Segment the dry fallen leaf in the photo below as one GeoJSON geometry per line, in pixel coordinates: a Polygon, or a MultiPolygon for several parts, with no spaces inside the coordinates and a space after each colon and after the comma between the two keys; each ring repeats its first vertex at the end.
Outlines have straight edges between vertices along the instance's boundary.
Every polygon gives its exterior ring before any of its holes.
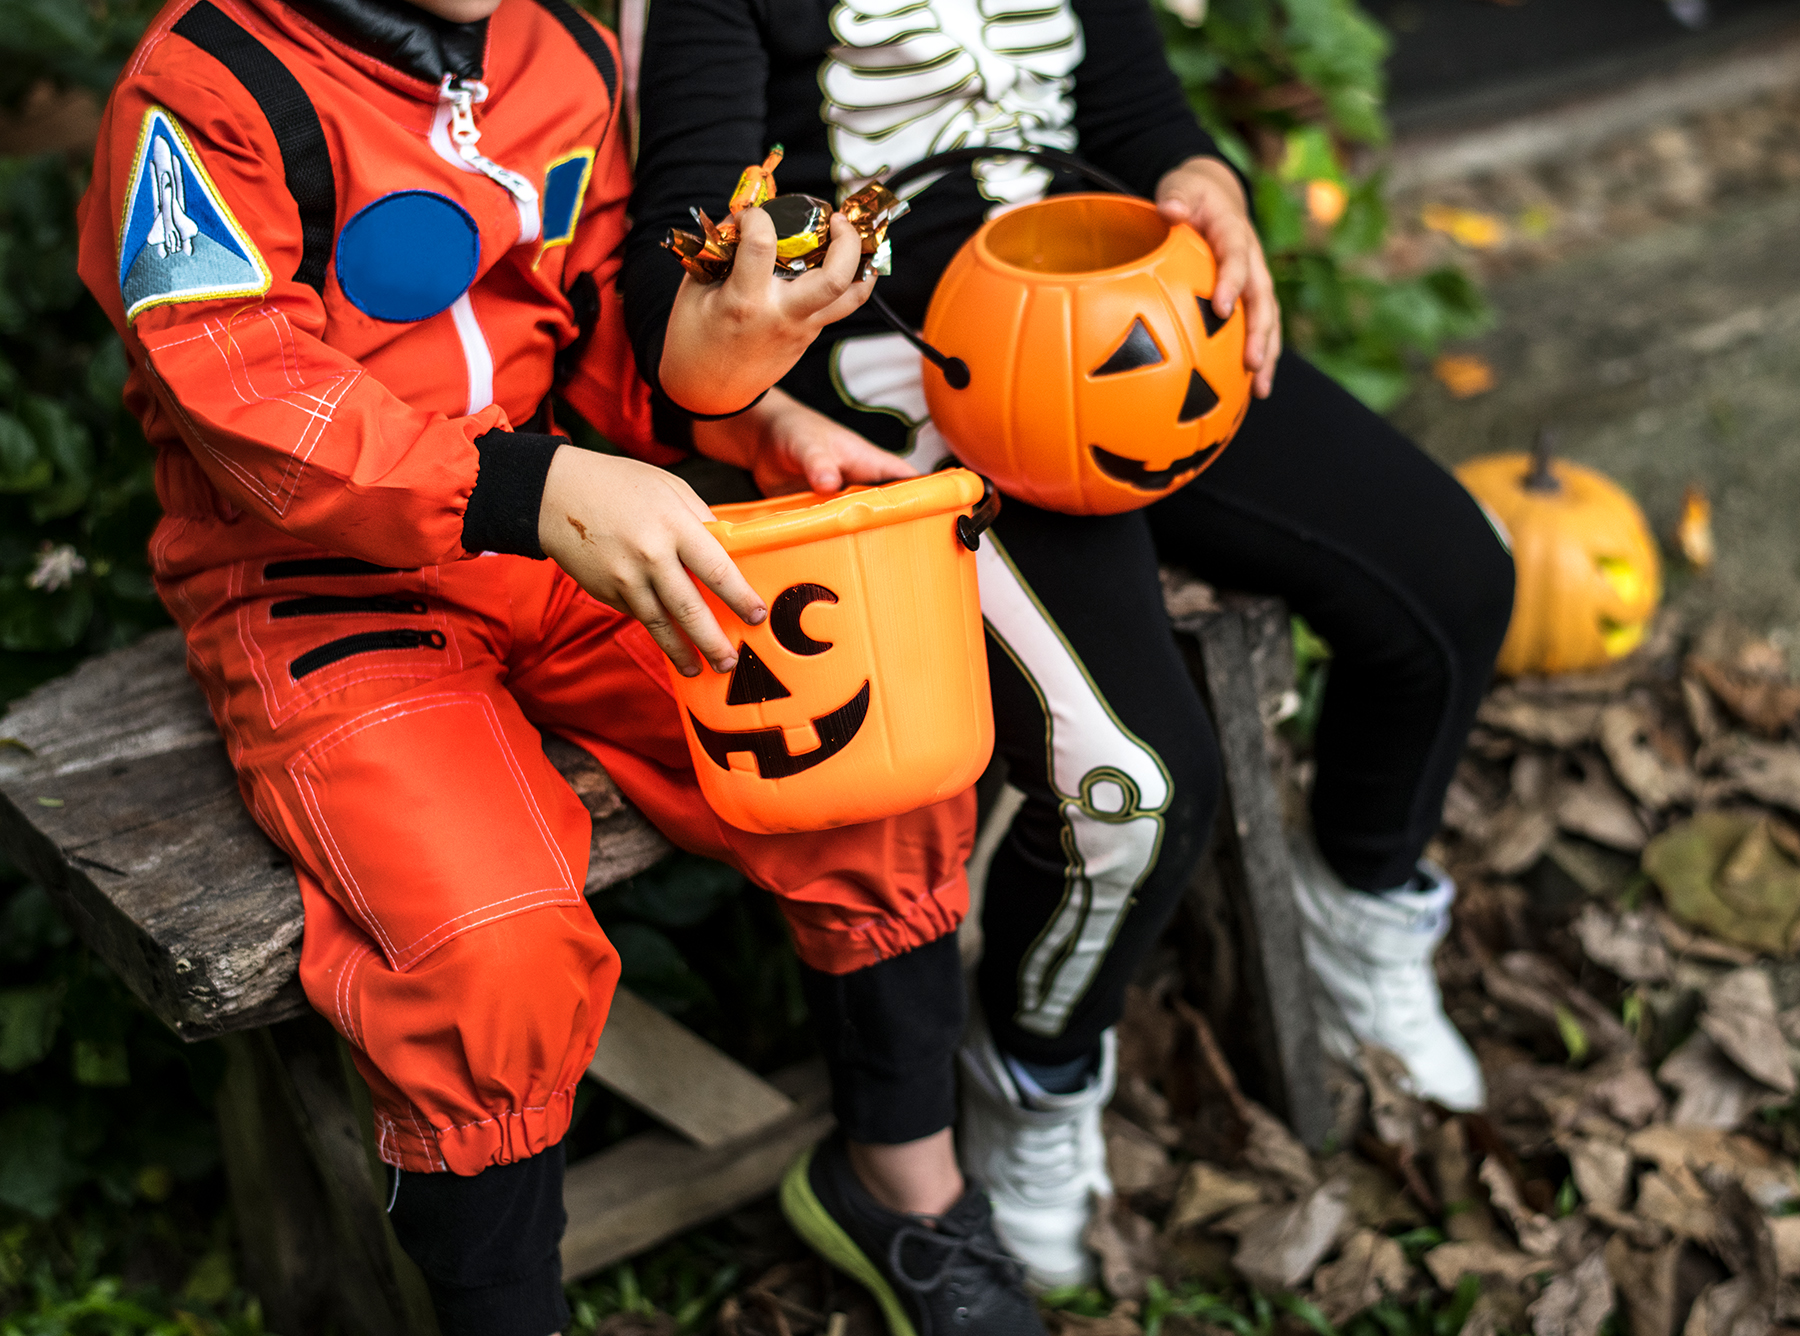
{"type": "Polygon", "coordinates": [[[1082,1236],[1082,1243],[1099,1258],[1102,1283],[1115,1299],[1141,1300],[1145,1295],[1147,1279],[1154,1272],[1157,1262],[1156,1227],[1147,1219],[1133,1211],[1122,1197],[1103,1199],[1096,1196],[1094,1212],[1082,1236]]]}
{"type": "Polygon", "coordinates": [[[1563,1145],[1570,1162],[1572,1177],[1584,1201],[1616,1210],[1623,1209],[1630,1189],[1632,1160],[1630,1152],[1621,1144],[1592,1138],[1571,1138],[1563,1145]]]}
{"type": "Polygon", "coordinates": [[[1204,1161],[1193,1161],[1184,1172],[1165,1226],[1169,1230],[1205,1224],[1228,1212],[1264,1199],[1264,1189],[1258,1181],[1228,1172],[1204,1161]]]}
{"type": "Polygon", "coordinates": [[[1700,1026],[1716,1045],[1749,1076],[1785,1095],[1793,1095],[1797,1085],[1786,1039],[1777,1023],[1774,992],[1767,973],[1753,966],[1733,971],[1708,988],[1700,1026]]]}
{"type": "Polygon", "coordinates": [[[1755,1277],[1744,1275],[1708,1286],[1695,1301],[1682,1336],[1768,1336],[1774,1315],[1759,1294],[1755,1277]]]}
{"type": "Polygon", "coordinates": [[[1478,1175],[1480,1181],[1487,1189],[1490,1202],[1510,1224],[1522,1250],[1537,1256],[1549,1257],[1556,1252],[1560,1237],[1556,1223],[1547,1215],[1532,1209],[1523,1201],[1518,1185],[1504,1167],[1493,1156],[1483,1160],[1478,1175]]]}
{"type": "Polygon", "coordinates": [[[1164,1192],[1173,1186],[1177,1172],[1164,1146],[1148,1133],[1126,1119],[1109,1111],[1105,1116],[1105,1138],[1107,1165],[1115,1190],[1124,1195],[1164,1192]]]}
{"type": "Polygon", "coordinates": [[[1626,1318],[1625,1330],[1636,1336],[1676,1336],[1685,1308],[1679,1273],[1683,1251],[1689,1247],[1684,1241],[1665,1242],[1651,1249],[1634,1248],[1622,1235],[1614,1235],[1605,1248],[1606,1261],[1626,1318]]]}
{"type": "Polygon", "coordinates": [[[1717,1222],[1712,1199],[1691,1171],[1683,1167],[1648,1172],[1640,1179],[1635,1210],[1639,1216],[1662,1226],[1675,1236],[1704,1244],[1710,1243],[1717,1231],[1717,1222]]]}
{"type": "Polygon", "coordinates": [[[1765,737],[1777,739],[1785,735],[1800,718],[1800,686],[1786,680],[1784,676],[1768,676],[1747,672],[1737,665],[1727,665],[1692,654],[1687,661],[1687,670],[1701,679],[1731,714],[1765,737]]]}
{"type": "Polygon", "coordinates": [[[1463,1276],[1471,1274],[1484,1277],[1497,1277],[1514,1285],[1555,1267],[1552,1262],[1510,1248],[1477,1242],[1451,1242],[1440,1245],[1425,1254],[1423,1261],[1435,1282],[1446,1291],[1454,1290],[1463,1276]]]}
{"type": "Polygon", "coordinates": [[[1571,1271],[1554,1279],[1528,1310],[1534,1336],[1595,1336],[1615,1307],[1615,1291],[1603,1252],[1596,1250],[1571,1271]]]}
{"type": "Polygon", "coordinates": [[[1570,926],[1588,958],[1628,982],[1664,983],[1671,977],[1672,963],[1653,916],[1643,911],[1628,912],[1615,916],[1591,901],[1584,905],[1570,926]]]}
{"type": "Polygon", "coordinates": [[[1659,1081],[1680,1093],[1670,1116],[1674,1126],[1704,1127],[1728,1131],[1740,1126],[1756,1110],[1783,1102],[1781,1093],[1748,1075],[1719,1048],[1709,1035],[1702,1031],[1692,1035],[1665,1058],[1657,1073],[1659,1081]]]}
{"type": "Polygon", "coordinates": [[[1734,812],[1704,812],[1667,830],[1650,842],[1643,853],[1643,867],[1660,888],[1669,911],[1678,919],[1733,942],[1773,954],[1784,954],[1800,917],[1800,868],[1782,854],[1772,839],[1766,818],[1734,812]]]}
{"type": "Polygon", "coordinates": [[[1411,1282],[1412,1271],[1398,1242],[1377,1230],[1365,1228],[1356,1230],[1345,1243],[1338,1259],[1318,1269],[1313,1282],[1314,1299],[1330,1323],[1339,1326],[1387,1296],[1401,1294],[1411,1282]]]}
{"type": "Polygon", "coordinates": [[[1478,709],[1477,719],[1483,725],[1533,743],[1561,750],[1570,750],[1597,737],[1602,705],[1591,700],[1538,700],[1515,687],[1498,689],[1485,698],[1478,709]]]}
{"type": "Polygon", "coordinates": [[[1420,219],[1428,229],[1444,234],[1466,247],[1481,250],[1490,249],[1500,244],[1505,238],[1504,224],[1495,215],[1439,204],[1425,206],[1420,219]]]}
{"type": "MultiPolygon", "coordinates": [[[[1113,1313],[1102,1316],[1086,1316],[1055,1310],[1044,1313],[1047,1332],[1052,1336],[1141,1336],[1143,1329],[1135,1317],[1135,1305],[1123,1302],[1113,1313]]],[[[1165,1322],[1164,1331],[1170,1330],[1165,1322]]]]}
{"type": "Polygon", "coordinates": [[[1626,1143],[1633,1154],[1669,1172],[1681,1169],[1722,1173],[1740,1184],[1763,1211],[1777,1210],[1800,1196],[1794,1168],[1757,1141],[1745,1136],[1709,1128],[1656,1124],[1631,1134],[1626,1143]]]}
{"type": "Polygon", "coordinates": [[[1702,748],[1696,756],[1696,765],[1721,775],[1713,784],[1719,793],[1742,793],[1762,803],[1800,813],[1800,750],[1790,744],[1778,744],[1760,741],[1736,734],[1727,734],[1702,748]]]}
{"type": "Polygon", "coordinates": [[[1349,1221],[1348,1184],[1335,1179],[1316,1188],[1300,1200],[1272,1211],[1240,1235],[1232,1265],[1244,1278],[1266,1292],[1291,1290],[1306,1282],[1349,1221]]]}
{"type": "Polygon", "coordinates": [[[1587,767],[1580,782],[1565,782],[1559,786],[1555,811],[1557,823],[1562,829],[1588,838],[1602,845],[1628,852],[1641,851],[1647,840],[1647,834],[1630,800],[1598,764],[1587,767]]]}
{"type": "Polygon", "coordinates": [[[1492,390],[1497,382],[1491,364],[1485,359],[1475,354],[1442,354],[1433,362],[1433,374],[1455,398],[1464,399],[1478,396],[1492,390]]]}
{"type": "Polygon", "coordinates": [[[1675,527],[1674,535],[1676,548],[1693,568],[1700,571],[1709,569],[1716,557],[1716,547],[1712,521],[1712,506],[1704,490],[1691,482],[1684,490],[1680,514],[1675,527]]]}
{"type": "Polygon", "coordinates": [[[1618,781],[1643,805],[1657,812],[1677,804],[1692,804],[1698,793],[1698,781],[1692,771],[1683,766],[1670,764],[1656,747],[1653,721],[1646,712],[1626,702],[1607,706],[1600,715],[1599,742],[1618,781]]]}

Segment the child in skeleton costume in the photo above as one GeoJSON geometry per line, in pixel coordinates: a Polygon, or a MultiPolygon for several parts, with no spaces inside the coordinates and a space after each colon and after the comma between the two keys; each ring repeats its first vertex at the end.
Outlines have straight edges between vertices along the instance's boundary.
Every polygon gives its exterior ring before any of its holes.
{"type": "MultiPolygon", "coordinates": [[[[1195,225],[1222,259],[1216,313],[1245,302],[1257,396],[1232,446],[1198,480],[1142,511],[1096,518],[1051,513],[1008,498],[979,562],[999,748],[1025,801],[988,873],[977,1003],[961,1049],[960,1164],[992,1197],[999,1232],[1041,1287],[1091,1279],[1092,1263],[1079,1242],[1094,1194],[1109,1191],[1098,1117],[1114,1086],[1114,1041],[1125,985],[1159,934],[1208,841],[1217,807],[1220,772],[1212,729],[1169,632],[1156,577],[1158,560],[1179,564],[1220,587],[1282,595],[1335,650],[1318,741],[1312,830],[1296,842],[1297,890],[1323,1034],[1340,1057],[1369,1041],[1400,1053],[1424,1094],[1466,1109],[1485,1097],[1478,1065],[1444,1013],[1430,965],[1454,889],[1421,855],[1509,619],[1511,560],[1476,504],[1441,468],[1304,360],[1279,353],[1277,310],[1241,188],[1187,108],[1144,0],[653,0],[647,15],[627,4],[623,32],[642,35],[638,177],[625,272],[626,316],[643,370],[653,378],[689,333],[668,315],[684,274],[659,242],[697,206],[716,211],[743,165],[782,144],[781,189],[833,199],[936,151],[980,145],[1068,150],[1160,202],[1165,219],[1195,225]]],[[[926,412],[919,354],[866,307],[830,329],[781,383],[786,390],[925,471],[948,452],[926,412]]],[[[939,274],[965,239],[1000,207],[1083,185],[1016,156],[938,175],[906,190],[912,211],[890,229],[894,269],[879,294],[917,329],[939,274]]],[[[883,1270],[876,1213],[829,1145],[791,1181],[784,1200],[813,1243],[858,1274],[883,1270]]],[[[896,1099],[838,1102],[840,1123],[859,1141],[935,1146],[955,1065],[938,1032],[914,1026],[906,1087],[896,1099]]],[[[907,1013],[861,1028],[836,1026],[843,1006],[826,1007],[825,1043],[842,1091],[891,1089],[907,1013]]],[[[739,409],[748,399],[723,376],[662,384],[679,406],[708,415],[739,409]]],[[[912,970],[916,1006],[960,992],[953,959],[912,970]]],[[[905,957],[813,986],[867,999],[886,992],[869,979],[904,968],[905,957]]]]}

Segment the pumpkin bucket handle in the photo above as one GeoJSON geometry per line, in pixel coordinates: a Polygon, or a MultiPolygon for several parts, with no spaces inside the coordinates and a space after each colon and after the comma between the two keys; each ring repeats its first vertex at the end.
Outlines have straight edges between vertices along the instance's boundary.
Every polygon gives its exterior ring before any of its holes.
{"type": "Polygon", "coordinates": [[[968,515],[958,517],[955,526],[956,536],[969,551],[978,551],[980,544],[980,535],[995,522],[1001,508],[1001,495],[990,480],[982,475],[983,494],[975,509],[968,515]]]}
{"type": "MultiPolygon", "coordinates": [[[[935,171],[996,157],[1024,157],[1072,172],[1107,190],[1133,197],[1138,193],[1114,176],[1060,150],[1037,147],[1000,148],[983,146],[945,151],[929,155],[891,174],[882,184],[893,191],[935,171]]],[[[918,349],[921,354],[941,371],[952,389],[966,389],[971,379],[967,365],[962,359],[946,355],[934,347],[900,318],[879,294],[871,294],[870,303],[885,322],[918,349]]],[[[965,543],[973,550],[976,544],[964,536],[965,543]]]]}

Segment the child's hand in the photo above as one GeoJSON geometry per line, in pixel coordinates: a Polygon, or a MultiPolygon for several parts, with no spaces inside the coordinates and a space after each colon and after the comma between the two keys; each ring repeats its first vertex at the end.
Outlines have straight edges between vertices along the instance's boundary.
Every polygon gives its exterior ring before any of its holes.
{"type": "Polygon", "coordinates": [[[705,284],[685,275],[669,319],[659,373],[662,388],[680,406],[696,413],[719,414],[738,411],[786,374],[821,329],[856,310],[873,291],[873,276],[859,283],[855,277],[861,258],[861,242],[852,224],[834,213],[826,259],[820,267],[792,280],[774,276],[776,233],[768,215],[757,207],[737,215],[740,239],[732,272],[721,283],[705,284]]]}
{"type": "Polygon", "coordinates": [[[804,490],[831,494],[852,483],[878,483],[917,475],[913,467],[849,429],[774,388],[754,408],[727,419],[694,423],[694,441],[703,454],[750,470],[760,490],[768,496],[804,490]]]}
{"type": "Polygon", "coordinates": [[[718,673],[732,670],[738,655],[690,579],[691,571],[748,624],[761,623],[767,609],[715,538],[702,525],[712,514],[684,481],[661,469],[641,462],[564,446],[555,455],[546,479],[539,521],[539,541],[545,552],[597,600],[639,619],[684,676],[696,676],[701,670],[695,647],[718,673]]]}
{"type": "Polygon", "coordinates": [[[1217,315],[1227,318],[1241,295],[1246,309],[1245,366],[1255,373],[1254,392],[1259,399],[1268,397],[1281,347],[1280,313],[1273,284],[1259,240],[1249,218],[1244,193],[1236,177],[1222,161],[1204,156],[1191,158],[1162,176],[1155,196],[1161,216],[1171,224],[1186,222],[1204,237],[1216,258],[1219,274],[1212,300],[1217,315]]]}

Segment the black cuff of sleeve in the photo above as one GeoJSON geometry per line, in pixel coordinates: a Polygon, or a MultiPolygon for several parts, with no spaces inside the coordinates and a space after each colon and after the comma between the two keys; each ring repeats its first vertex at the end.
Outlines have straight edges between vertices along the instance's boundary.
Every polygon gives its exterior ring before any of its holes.
{"type": "Polygon", "coordinates": [[[694,450],[692,426],[695,416],[681,408],[659,388],[653,388],[651,394],[652,431],[657,443],[692,454],[694,450]]]}
{"type": "Polygon", "coordinates": [[[545,555],[538,538],[539,516],[547,473],[557,449],[570,443],[563,437],[495,429],[474,439],[480,458],[478,475],[464,514],[462,545],[467,552],[500,552],[542,559],[545,555]]]}

